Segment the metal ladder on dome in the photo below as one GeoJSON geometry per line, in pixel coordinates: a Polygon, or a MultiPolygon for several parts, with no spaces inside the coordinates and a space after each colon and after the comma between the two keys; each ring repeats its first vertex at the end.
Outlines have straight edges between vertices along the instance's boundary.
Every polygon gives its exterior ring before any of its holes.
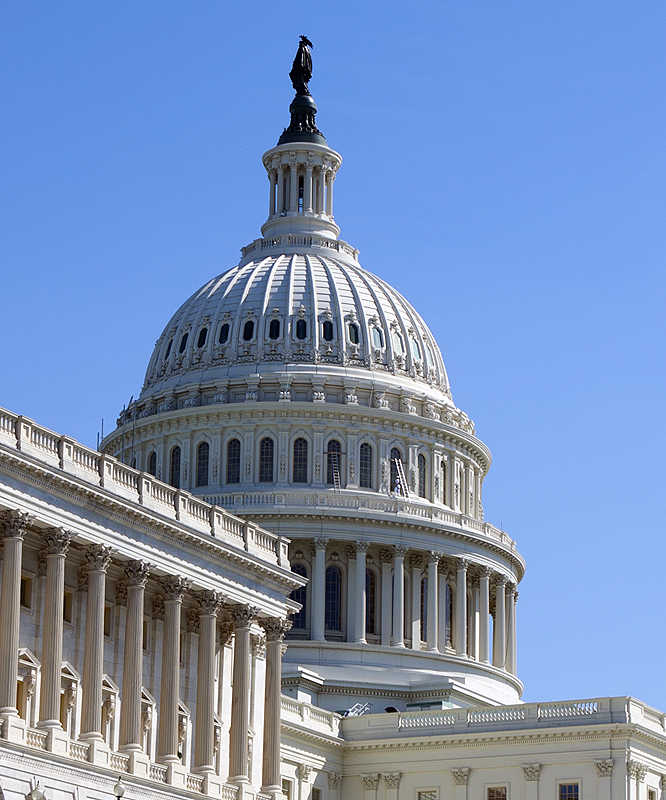
{"type": "Polygon", "coordinates": [[[410,491],[406,479],[403,466],[401,459],[397,458],[393,460],[396,466],[396,469],[400,491],[403,497],[408,500],[410,497],[410,491]]]}
{"type": "Polygon", "coordinates": [[[341,487],[339,463],[339,453],[336,451],[331,452],[327,450],[327,456],[330,460],[333,479],[334,493],[341,494],[341,487]]]}

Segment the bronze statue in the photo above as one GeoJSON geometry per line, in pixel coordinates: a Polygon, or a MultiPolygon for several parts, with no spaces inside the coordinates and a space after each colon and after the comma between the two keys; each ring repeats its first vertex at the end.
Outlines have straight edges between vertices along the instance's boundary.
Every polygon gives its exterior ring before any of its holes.
{"type": "Polygon", "coordinates": [[[297,95],[310,95],[308,87],[308,83],[312,76],[312,59],[310,50],[313,46],[306,36],[301,35],[297,53],[295,58],[289,75],[297,95]]]}

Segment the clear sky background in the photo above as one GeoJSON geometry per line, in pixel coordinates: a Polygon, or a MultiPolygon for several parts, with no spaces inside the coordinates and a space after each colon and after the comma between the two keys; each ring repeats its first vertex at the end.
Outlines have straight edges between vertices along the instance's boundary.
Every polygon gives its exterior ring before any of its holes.
{"type": "Polygon", "coordinates": [[[417,2],[226,2],[222,0],[53,2],[4,3],[0,16],[0,287],[2,331],[0,405],[94,447],[102,416],[108,432],[124,403],[139,392],[154,343],[174,311],[198,286],[237,263],[240,247],[256,238],[267,213],[268,185],[261,159],[288,123],[292,91],[288,74],[301,32],[314,41],[312,86],[321,130],[344,158],[336,183],[336,217],[344,239],[360,249],[362,265],[397,287],[420,311],[440,344],[457,404],[471,416],[496,459],[484,486],[486,518],[515,537],[529,567],[518,600],[519,669],[527,701],[632,694],[666,711],[666,662],[665,373],[666,4],[661,0],[497,0],[417,2]]]}

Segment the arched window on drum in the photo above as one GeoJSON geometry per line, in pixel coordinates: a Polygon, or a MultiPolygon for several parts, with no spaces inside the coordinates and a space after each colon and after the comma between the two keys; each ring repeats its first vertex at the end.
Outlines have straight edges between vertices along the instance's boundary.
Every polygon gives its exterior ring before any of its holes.
{"type": "Polygon", "coordinates": [[[422,454],[418,454],[418,493],[420,497],[424,498],[426,497],[427,475],[427,468],[426,457],[422,454]]]}
{"type": "Polygon", "coordinates": [[[265,437],[260,441],[259,456],[259,483],[270,483],[274,482],[274,444],[273,439],[269,437],[265,437]]]}
{"type": "MultiPolygon", "coordinates": [[[[298,588],[291,593],[290,598],[294,601],[301,604],[301,609],[291,617],[293,622],[292,628],[296,630],[304,630],[308,628],[307,599],[306,585],[298,588]]],[[[292,565],[291,569],[293,573],[302,577],[307,578],[307,571],[304,565],[296,563],[292,565]]]]}
{"type": "Polygon", "coordinates": [[[362,443],[360,449],[359,474],[359,484],[360,488],[372,489],[372,457],[373,459],[372,446],[368,443],[362,443]]]}
{"type": "Polygon", "coordinates": [[[400,483],[397,463],[398,461],[402,462],[402,453],[397,447],[393,447],[390,452],[390,492],[398,494],[402,493],[400,483]]]}
{"type": "Polygon", "coordinates": [[[341,571],[338,566],[332,565],[326,568],[325,579],[325,629],[331,631],[341,631],[342,611],[342,580],[341,571]]]}
{"type": "Polygon", "coordinates": [[[293,452],[292,479],[293,483],[307,483],[308,479],[308,443],[305,438],[299,437],[294,441],[293,452]]]}
{"type": "Polygon", "coordinates": [[[152,451],[148,457],[147,472],[156,478],[157,475],[157,455],[155,451],[152,451]]]}
{"type": "Polygon", "coordinates": [[[226,484],[236,484],[240,483],[241,449],[241,442],[236,438],[232,438],[227,444],[227,456],[226,479],[226,484]]]}
{"type": "Polygon", "coordinates": [[[181,454],[181,450],[179,446],[175,446],[171,451],[170,460],[170,484],[176,488],[180,488],[180,474],[181,454]]]}
{"type": "Polygon", "coordinates": [[[197,452],[197,462],[196,485],[198,487],[203,487],[208,485],[209,481],[209,454],[210,450],[208,442],[203,442],[198,445],[197,452]]]}
{"type": "Polygon", "coordinates": [[[371,568],[366,568],[366,590],[365,594],[366,614],[366,628],[365,632],[372,635],[376,634],[376,626],[377,618],[376,609],[377,603],[376,582],[376,574],[371,568]]]}
{"type": "Polygon", "coordinates": [[[337,483],[339,484],[340,480],[341,464],[341,444],[337,439],[332,439],[328,441],[327,450],[327,485],[335,485],[336,483],[335,477],[337,472],[337,483]]]}

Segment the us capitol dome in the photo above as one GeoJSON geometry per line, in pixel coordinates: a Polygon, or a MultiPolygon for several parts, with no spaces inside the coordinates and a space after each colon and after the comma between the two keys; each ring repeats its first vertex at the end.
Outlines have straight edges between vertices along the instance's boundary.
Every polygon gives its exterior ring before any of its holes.
{"type": "Polygon", "coordinates": [[[482,489],[492,458],[467,415],[454,404],[441,352],[428,326],[406,298],[360,265],[358,250],[340,238],[333,211],[333,189],[343,158],[329,146],[315,124],[316,106],[304,81],[295,80],[296,95],[290,107],[290,125],[262,158],[269,179],[268,214],[259,237],[241,249],[240,263],[207,282],[174,313],[156,342],[139,399],[121,413],[116,430],[101,443],[103,452],[289,539],[291,569],[309,582],[291,595],[302,607],[294,616],[283,667],[283,692],[330,710],[403,710],[516,703],[523,689],[516,675],[516,588],[524,573],[524,562],[510,536],[484,520],[482,489]]]}

